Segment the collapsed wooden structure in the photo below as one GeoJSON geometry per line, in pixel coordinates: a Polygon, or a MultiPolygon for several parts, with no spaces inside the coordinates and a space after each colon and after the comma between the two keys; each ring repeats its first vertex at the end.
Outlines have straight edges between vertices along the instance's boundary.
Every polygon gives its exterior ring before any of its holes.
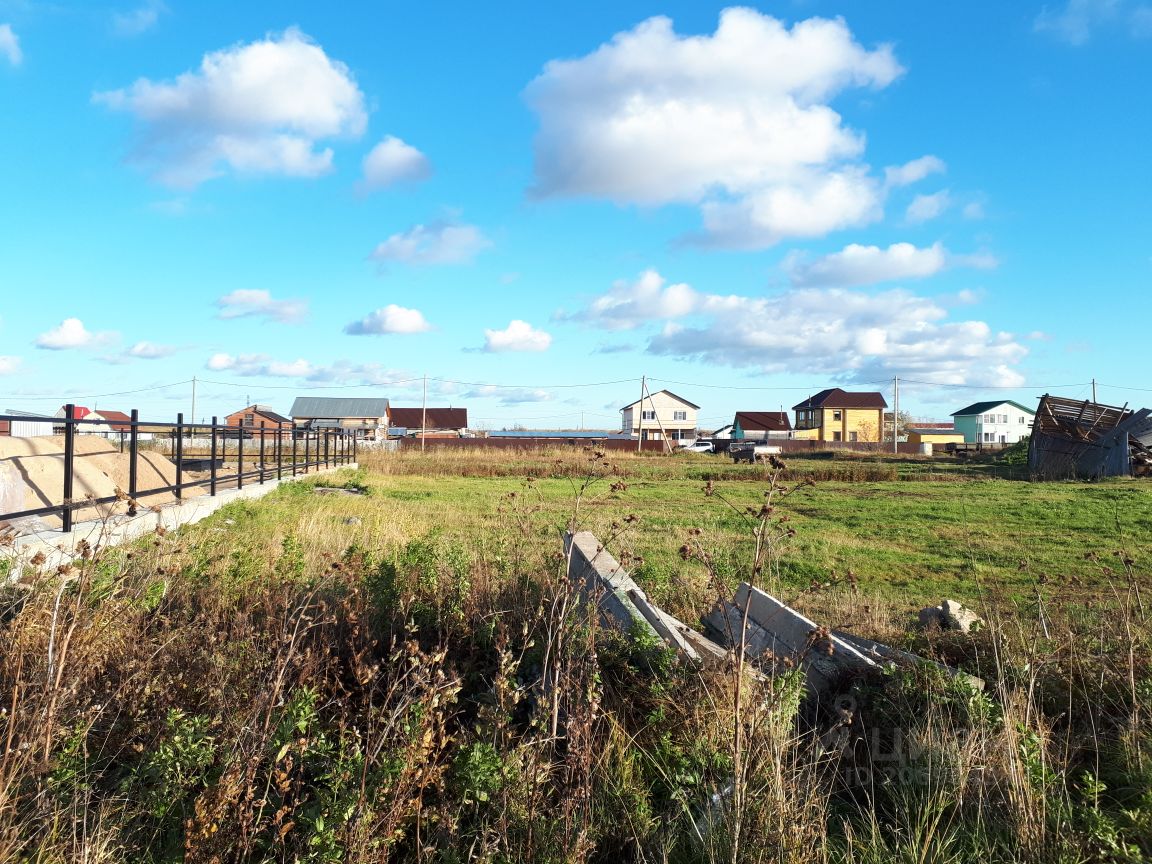
{"type": "Polygon", "coordinates": [[[1040,398],[1029,443],[1029,469],[1033,478],[1045,480],[1076,479],[1094,480],[1106,477],[1152,476],[1152,413],[1149,409],[1131,410],[1127,408],[1104,405],[1087,400],[1080,401],[1046,395],[1040,398]]]}

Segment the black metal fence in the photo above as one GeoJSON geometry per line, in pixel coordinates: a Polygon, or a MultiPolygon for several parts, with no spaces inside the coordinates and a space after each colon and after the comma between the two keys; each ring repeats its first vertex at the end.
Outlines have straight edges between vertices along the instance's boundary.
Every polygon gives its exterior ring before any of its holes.
{"type": "Polygon", "coordinates": [[[53,434],[63,436],[63,478],[61,503],[1,514],[0,521],[47,515],[60,515],[64,532],[72,530],[74,511],[122,500],[118,495],[76,500],[74,494],[76,439],[88,427],[100,427],[106,438],[119,439],[121,451],[129,454],[128,488],[121,490],[130,500],[130,514],[134,513],[136,502],[151,496],[170,493],[179,501],[186,489],[208,487],[208,495],[215,496],[220,488],[237,488],[307,474],[310,469],[340,466],[355,462],[357,455],[356,436],[341,428],[303,429],[285,423],[262,427],[221,424],[215,415],[210,423],[184,423],[184,414],[178,414],[175,423],[140,421],[137,409],[132,410],[129,423],[97,419],[74,419],[75,405],[64,405],[64,417],[0,416],[0,430],[7,431],[20,423],[52,424],[53,434]],[[175,483],[148,489],[138,488],[141,435],[171,439],[171,459],[175,467],[175,483]],[[207,440],[207,453],[185,453],[185,446],[188,440],[207,440]],[[228,466],[224,451],[227,442],[230,456],[235,455],[234,469],[228,466]],[[209,475],[185,480],[185,471],[209,475]]]}

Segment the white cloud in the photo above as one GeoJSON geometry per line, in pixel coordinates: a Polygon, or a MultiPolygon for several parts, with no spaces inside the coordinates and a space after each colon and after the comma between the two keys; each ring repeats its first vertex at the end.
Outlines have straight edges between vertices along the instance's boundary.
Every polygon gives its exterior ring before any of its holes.
{"type": "Polygon", "coordinates": [[[392,235],[378,245],[370,255],[371,259],[380,263],[397,262],[412,264],[449,264],[470,262],[477,254],[492,245],[477,226],[444,222],[436,222],[429,225],[418,224],[402,232],[392,235]]]}
{"type": "Polygon", "coordinates": [[[19,38],[12,29],[9,23],[0,24],[0,56],[3,56],[13,66],[19,66],[23,60],[23,54],[19,42],[19,38]]]}
{"type": "Polygon", "coordinates": [[[292,361],[278,361],[263,354],[243,354],[236,356],[225,353],[216,353],[208,360],[206,367],[212,371],[227,371],[242,377],[278,377],[305,378],[315,373],[316,369],[312,364],[302,358],[292,361]]]}
{"type": "Polygon", "coordinates": [[[128,12],[113,14],[113,30],[118,35],[126,37],[138,36],[153,28],[157,23],[161,14],[168,11],[164,3],[159,0],[147,0],[143,4],[128,12]]]}
{"type": "Polygon", "coordinates": [[[974,201],[965,205],[962,211],[963,218],[971,220],[979,220],[984,218],[985,212],[983,204],[978,201],[974,201]]]}
{"type": "Polygon", "coordinates": [[[995,332],[983,321],[948,321],[948,311],[935,301],[900,290],[871,294],[845,289],[794,289],[772,297],[706,296],[702,306],[706,319],[699,327],[669,323],[649,341],[649,352],[718,365],[757,367],[766,372],[786,372],[824,375],[836,380],[866,382],[896,374],[946,384],[962,384],[1020,386],[1024,378],[1013,368],[1028,352],[1011,333],[995,332]]]}
{"type": "Polygon", "coordinates": [[[904,279],[917,279],[926,278],[948,268],[963,267],[990,269],[998,266],[998,261],[987,252],[959,255],[949,252],[939,241],[929,247],[919,248],[910,243],[893,243],[885,249],[879,247],[850,244],[840,251],[809,262],[801,253],[791,253],[785,260],[783,266],[793,284],[802,287],[850,287],[904,279]]]}
{"type": "Polygon", "coordinates": [[[879,247],[850,244],[841,251],[823,257],[809,263],[796,253],[785,259],[784,268],[793,283],[800,286],[858,286],[893,280],[925,278],[943,270],[947,262],[947,253],[940,242],[926,248],[919,248],[910,243],[894,243],[885,249],[879,247]]]}
{"type": "Polygon", "coordinates": [[[534,388],[513,388],[485,385],[468,391],[463,394],[463,398],[494,398],[499,400],[499,404],[504,406],[551,401],[552,395],[546,390],[534,388]]]}
{"type": "Polygon", "coordinates": [[[63,320],[60,325],[39,335],[34,342],[37,347],[50,350],[64,350],[102,347],[117,339],[117,334],[111,331],[90,332],[80,319],[74,317],[63,320]]]}
{"type": "Polygon", "coordinates": [[[699,303],[699,295],[686,283],[667,284],[665,279],[655,269],[647,269],[635,281],[617,280],[608,292],[596,298],[584,309],[575,314],[557,313],[556,319],[594,323],[608,330],[632,329],[655,320],[680,317],[691,313],[699,303]]]}
{"type": "Polygon", "coordinates": [[[942,190],[938,193],[917,195],[907,207],[905,217],[908,222],[916,224],[932,220],[944,213],[952,204],[949,190],[942,190]]]}
{"type": "Polygon", "coordinates": [[[529,324],[521,320],[512,320],[504,330],[485,329],[485,342],[484,351],[493,353],[508,352],[544,352],[551,346],[552,338],[550,334],[534,328],[529,324]]]}
{"type": "Polygon", "coordinates": [[[367,122],[363,96],[346,65],[328,57],[322,48],[296,29],[288,29],[284,34],[206,54],[197,71],[187,72],[168,82],[155,82],[143,77],[127,88],[94,94],[94,102],[133,114],[144,127],[134,158],[148,165],[156,178],[171,186],[190,187],[231,170],[236,172],[312,177],[332,170],[332,149],[316,149],[320,139],[361,135],[367,122]]]}
{"type": "Polygon", "coordinates": [[[6,355],[0,355],[0,375],[5,375],[12,374],[18,371],[22,364],[22,358],[16,356],[6,355]]]}
{"type": "Polygon", "coordinates": [[[1034,21],[1034,29],[1038,32],[1048,33],[1058,40],[1074,45],[1081,45],[1089,41],[1098,30],[1111,27],[1125,31],[1127,35],[1136,38],[1152,37],[1152,7],[1142,0],[1066,0],[1063,5],[1052,8],[1045,6],[1034,21]]]}
{"type": "Polygon", "coordinates": [[[176,347],[145,341],[138,341],[124,353],[128,356],[141,359],[160,359],[171,355],[176,351],[176,347]]]}
{"type": "Polygon", "coordinates": [[[283,323],[291,323],[301,321],[307,315],[307,301],[298,299],[275,300],[269,291],[261,289],[237,289],[217,299],[216,304],[220,310],[216,317],[227,320],[244,317],[259,317],[283,323]]]}
{"type": "Polygon", "coordinates": [[[363,177],[357,186],[361,192],[368,192],[379,189],[404,181],[418,181],[430,178],[432,171],[431,164],[425,155],[418,150],[397,137],[387,136],[366,155],[362,164],[363,177]]]}
{"type": "Polygon", "coordinates": [[[891,187],[902,187],[918,182],[931,174],[944,172],[946,168],[945,162],[933,155],[927,155],[898,166],[893,166],[885,169],[885,183],[891,187]]]}
{"type": "Polygon", "coordinates": [[[346,334],[357,335],[407,334],[425,332],[432,329],[430,325],[419,310],[406,308],[394,304],[390,304],[372,312],[362,319],[350,323],[343,329],[346,334]]]}
{"type": "Polygon", "coordinates": [[[787,28],[779,20],[744,7],[723,10],[714,35],[679,36],[668,17],[652,17],[579,59],[551,61],[526,90],[526,98],[539,117],[540,128],[535,141],[535,195],[542,197],[588,196],[649,206],[678,202],[705,205],[705,226],[712,244],[760,248],[791,236],[811,236],[876,219],[884,190],[861,162],[864,136],[844,126],[841,117],[826,103],[848,88],[884,88],[903,72],[888,45],[869,51],[857,43],[842,20],[809,19],[787,28]]]}

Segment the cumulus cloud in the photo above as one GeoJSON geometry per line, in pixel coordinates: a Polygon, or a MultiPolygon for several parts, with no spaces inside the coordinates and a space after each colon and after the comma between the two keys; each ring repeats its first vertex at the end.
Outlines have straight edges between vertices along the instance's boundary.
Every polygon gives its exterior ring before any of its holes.
{"type": "Polygon", "coordinates": [[[10,24],[5,23],[0,25],[0,56],[2,56],[13,66],[19,66],[23,60],[23,54],[19,42],[19,38],[12,29],[10,24]]]}
{"type": "Polygon", "coordinates": [[[372,312],[362,319],[349,323],[344,329],[345,334],[356,335],[407,334],[425,332],[432,329],[419,310],[406,308],[395,304],[390,304],[372,312]]]}
{"type": "Polygon", "coordinates": [[[613,308],[624,309],[628,327],[650,326],[646,349],[651,353],[720,366],[759,368],[765,372],[818,373],[842,381],[872,381],[895,373],[946,384],[1018,385],[1023,377],[1013,368],[1028,352],[1012,334],[995,331],[980,320],[951,320],[945,303],[898,289],[874,294],[850,290],[843,285],[867,277],[872,282],[899,269],[906,275],[948,266],[978,266],[992,263],[986,256],[954,256],[938,244],[924,250],[904,243],[886,248],[855,246],[810,264],[793,263],[794,274],[808,284],[766,297],[710,294],[683,285],[682,302],[674,306],[654,303],[664,282],[646,274],[634,283],[619,283],[579,313],[563,316],[603,329],[621,329],[610,315],[613,308]]]}
{"type": "Polygon", "coordinates": [[[464,398],[493,398],[499,400],[499,404],[505,406],[550,401],[553,397],[547,390],[533,388],[512,388],[487,385],[469,390],[463,394],[464,398]]]}
{"type": "Polygon", "coordinates": [[[541,124],[534,144],[536,197],[598,197],[624,204],[702,203],[708,242],[724,246],[764,247],[786,237],[816,236],[838,228],[863,224],[878,217],[884,188],[863,166],[864,136],[846,127],[828,102],[850,88],[884,88],[903,72],[887,44],[869,51],[859,44],[842,20],[808,19],[788,28],[780,21],[746,7],[723,10],[715,34],[698,36],[679,36],[668,17],[652,17],[581,58],[550,61],[525,93],[541,124]]]}
{"type": "Polygon", "coordinates": [[[217,317],[224,320],[246,317],[258,317],[282,323],[291,323],[301,321],[307,315],[307,301],[299,299],[275,300],[269,291],[261,289],[237,289],[217,299],[216,304],[219,309],[217,317]]]}
{"type": "Polygon", "coordinates": [[[160,359],[172,355],[177,349],[173,346],[159,344],[147,341],[139,341],[132,346],[125,352],[127,356],[140,359],[160,359]]]}
{"type": "Polygon", "coordinates": [[[898,166],[893,166],[885,169],[885,183],[890,187],[901,187],[913,184],[934,173],[943,173],[946,169],[946,165],[941,159],[932,155],[927,155],[898,166]]]}
{"type": "Polygon", "coordinates": [[[932,220],[943,214],[951,205],[952,201],[948,190],[942,190],[936,193],[917,195],[910,203],[906,210],[905,217],[908,222],[916,224],[932,220]]]}
{"type": "Polygon", "coordinates": [[[114,13],[112,21],[114,32],[118,35],[126,37],[132,37],[140,35],[153,28],[157,23],[161,14],[168,11],[164,3],[159,0],[149,0],[131,11],[120,13],[114,13]]]}
{"type": "Polygon", "coordinates": [[[320,140],[362,134],[366,121],[363,95],[345,64],[330,59],[323,49],[295,28],[282,34],[206,54],[198,70],[183,73],[174,80],[157,82],[142,77],[128,88],[96,93],[93,100],[111,109],[133,114],[141,125],[141,135],[133,157],[148,166],[158,180],[174,187],[192,187],[229,170],[242,174],[278,174],[310,178],[332,170],[333,150],[317,148],[320,140]]]}
{"type": "Polygon", "coordinates": [[[362,164],[363,175],[357,187],[363,194],[405,181],[419,181],[429,178],[432,172],[431,164],[425,155],[418,150],[397,137],[387,136],[366,155],[362,164]]]}
{"type": "Polygon", "coordinates": [[[65,319],[56,327],[39,335],[34,342],[37,347],[49,350],[64,350],[102,347],[116,340],[117,334],[112,331],[93,332],[88,330],[80,319],[72,317],[65,319]]]}
{"type": "Polygon", "coordinates": [[[479,253],[492,245],[477,226],[439,221],[428,225],[418,224],[404,231],[392,235],[378,245],[370,255],[371,259],[382,264],[393,262],[412,264],[449,264],[470,262],[479,253]]]}
{"type": "Polygon", "coordinates": [[[1152,36],[1152,7],[1142,0],[1065,0],[1064,4],[1053,7],[1045,6],[1033,22],[1035,30],[1072,45],[1082,45],[1089,41],[1096,32],[1108,28],[1120,30],[1135,38],[1144,38],[1152,36]]]}
{"type": "Polygon", "coordinates": [[[608,292],[593,299],[587,307],[574,314],[560,312],[555,317],[559,320],[593,323],[607,330],[621,330],[632,329],[652,321],[679,317],[692,313],[699,303],[699,295],[686,283],[669,284],[655,269],[647,269],[635,280],[616,280],[608,292]]]}
{"type": "Polygon", "coordinates": [[[0,355],[0,375],[5,375],[12,374],[18,371],[22,364],[22,358],[16,356],[6,355],[0,355]]]}
{"type": "Polygon", "coordinates": [[[514,352],[544,352],[550,347],[553,338],[550,334],[534,328],[527,322],[520,320],[512,320],[504,330],[485,329],[485,344],[483,350],[491,353],[514,352]]]}
{"type": "Polygon", "coordinates": [[[218,353],[211,356],[206,365],[210,371],[227,371],[240,377],[273,377],[306,378],[315,373],[317,369],[305,359],[297,359],[293,361],[280,361],[263,354],[242,354],[235,356],[225,353],[218,353]]]}
{"type": "MultiPolygon", "coordinates": [[[[950,253],[939,241],[929,247],[920,248],[903,241],[884,248],[854,244],[847,245],[842,251],[822,257],[810,262],[802,254],[794,253],[785,258],[784,268],[793,284],[802,287],[850,287],[897,280],[926,278],[948,268],[959,267],[990,269],[999,265],[997,259],[988,253],[958,254],[950,253]]],[[[966,292],[960,292],[962,299],[966,292]]]]}

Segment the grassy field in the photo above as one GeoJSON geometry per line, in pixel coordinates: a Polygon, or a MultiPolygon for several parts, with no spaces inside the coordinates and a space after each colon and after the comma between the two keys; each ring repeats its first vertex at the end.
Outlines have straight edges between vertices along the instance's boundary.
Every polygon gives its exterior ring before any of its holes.
{"type": "Polygon", "coordinates": [[[1006,479],[1004,466],[890,458],[793,458],[780,474],[711,457],[606,456],[569,450],[552,453],[456,452],[365,454],[360,469],[286,485],[260,501],[232,503],[201,523],[118,549],[97,549],[62,571],[27,570],[0,591],[0,862],[232,862],[616,862],[1136,862],[1152,856],[1152,622],[1146,608],[1152,489],[1147,483],[1035,484],[1006,479]],[[800,677],[788,671],[759,682],[737,662],[703,670],[679,663],[656,646],[602,633],[584,614],[565,579],[560,535],[571,526],[595,531],[657,602],[691,622],[750,572],[757,526],[773,537],[768,567],[754,578],[825,622],[961,667],[988,682],[982,694],[922,666],[842,683],[835,699],[810,704],[799,717],[800,677]],[[963,598],[985,616],[985,626],[971,635],[914,630],[912,613],[944,596],[963,598]],[[773,488],[772,513],[758,513],[773,488]]]}

